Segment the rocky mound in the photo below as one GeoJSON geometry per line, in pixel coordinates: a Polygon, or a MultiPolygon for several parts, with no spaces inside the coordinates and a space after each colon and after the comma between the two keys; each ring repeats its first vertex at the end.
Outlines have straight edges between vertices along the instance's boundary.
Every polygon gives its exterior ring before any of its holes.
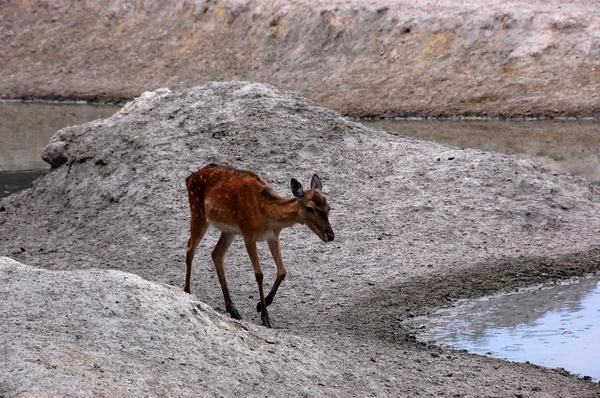
{"type": "Polygon", "coordinates": [[[302,396],[348,396],[352,390],[345,384],[338,354],[322,351],[306,341],[288,336],[283,340],[263,330],[259,334],[249,325],[227,320],[207,306],[179,290],[146,281],[134,275],[116,271],[51,271],[33,268],[0,256],[0,297],[3,303],[0,311],[3,327],[0,336],[2,359],[0,363],[0,395],[25,397],[74,396],[110,396],[114,397],[165,396],[302,396]]]}
{"type": "MultiPolygon", "coordinates": [[[[5,255],[15,255],[26,263],[53,268],[109,267],[135,272],[150,279],[179,285],[188,231],[189,214],[184,179],[192,172],[210,162],[226,162],[255,171],[271,181],[280,193],[289,196],[289,179],[295,177],[306,184],[313,172],[321,176],[333,207],[331,218],[339,239],[331,245],[324,245],[299,226],[284,234],[287,263],[298,264],[299,273],[323,273],[351,279],[356,264],[367,264],[370,272],[359,278],[371,283],[422,273],[421,266],[445,267],[470,265],[493,258],[577,252],[599,242],[597,232],[600,209],[597,195],[585,180],[555,172],[530,161],[500,154],[453,148],[429,142],[400,138],[351,122],[296,95],[257,83],[216,83],[179,92],[160,90],[146,94],[110,118],[60,130],[41,156],[54,167],[29,190],[9,198],[3,205],[0,247],[5,255]]],[[[244,254],[232,259],[232,263],[245,262],[244,254]]],[[[198,261],[207,264],[206,248],[198,261]]]]}
{"type": "MultiPolygon", "coordinates": [[[[337,239],[326,245],[300,225],[282,233],[283,256],[289,272],[269,313],[278,331],[311,338],[324,357],[338,356],[351,370],[335,382],[319,381],[335,391],[348,391],[338,386],[357,374],[356,391],[384,394],[388,391],[454,391],[466,394],[481,390],[481,379],[516,392],[541,380],[549,397],[556,391],[589,391],[590,385],[533,367],[454,353],[442,356],[406,342],[398,321],[412,313],[421,313],[452,298],[474,296],[553,278],[567,277],[600,268],[600,252],[593,247],[599,244],[600,196],[585,180],[555,172],[533,162],[506,155],[456,148],[394,136],[347,120],[296,95],[255,83],[236,82],[211,84],[178,92],[159,90],[145,94],[110,118],[60,130],[42,154],[52,168],[29,189],[0,201],[0,253],[33,266],[56,270],[107,268],[134,273],[146,279],[178,286],[183,284],[189,218],[184,178],[208,162],[229,162],[253,170],[271,181],[278,192],[288,196],[290,177],[307,184],[312,173],[320,174],[332,206],[330,217],[337,239]],[[375,377],[374,385],[366,385],[363,377],[375,377]],[[458,372],[454,360],[462,361],[458,372]],[[445,371],[456,376],[448,380],[445,371]],[[362,366],[371,359],[375,365],[362,366]]],[[[255,307],[258,296],[250,262],[238,238],[225,258],[231,293],[243,317],[258,324],[255,307]]],[[[222,297],[209,253],[216,242],[217,232],[211,229],[197,250],[192,288],[197,298],[222,311],[222,297]]],[[[166,300],[174,322],[182,312],[189,318],[193,300],[148,283],[166,300]]],[[[47,279],[82,278],[124,278],[123,274],[101,272],[53,274],[27,268],[21,272],[48,275],[47,279]]],[[[267,289],[276,273],[265,246],[260,251],[267,289]]],[[[121,287],[115,289],[116,301],[123,302],[121,287]]],[[[293,385],[297,379],[285,377],[280,383],[293,385]]]]}
{"type": "Polygon", "coordinates": [[[559,374],[530,366],[520,370],[521,374],[500,367],[501,361],[473,357],[464,365],[464,355],[449,352],[442,357],[436,349],[426,353],[405,352],[401,362],[393,350],[373,356],[360,346],[343,347],[316,342],[226,318],[180,290],[144,280],[138,276],[117,271],[52,271],[33,268],[0,256],[0,319],[3,325],[0,337],[0,397],[115,397],[163,396],[194,397],[200,396],[291,397],[408,396],[477,391],[477,397],[487,393],[493,396],[512,391],[538,391],[537,396],[583,396],[594,391],[589,384],[578,382],[559,374]],[[476,378],[472,366],[478,370],[476,378]]]}

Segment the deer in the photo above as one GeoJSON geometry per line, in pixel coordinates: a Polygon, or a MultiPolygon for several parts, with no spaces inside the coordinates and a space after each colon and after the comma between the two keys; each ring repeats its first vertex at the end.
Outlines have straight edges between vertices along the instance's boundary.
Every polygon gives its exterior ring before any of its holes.
{"type": "Polygon", "coordinates": [[[302,184],[292,177],[290,184],[293,198],[285,198],[278,195],[268,181],[251,171],[239,169],[232,165],[211,163],[185,178],[191,215],[190,226],[190,236],[187,244],[185,285],[184,292],[191,294],[190,288],[193,258],[197,247],[211,224],[222,232],[216,245],[211,253],[224,299],[226,312],[234,319],[242,319],[230,296],[225,273],[224,256],[237,235],[241,235],[252,264],[258,287],[260,300],[255,309],[260,313],[262,324],[268,328],[273,328],[267,309],[273,301],[275,295],[287,272],[281,253],[280,236],[281,231],[296,224],[304,224],[324,242],[334,241],[334,233],[329,221],[330,206],[322,191],[322,181],[316,174],[312,175],[310,190],[304,191],[302,184]],[[277,269],[276,279],[268,295],[264,296],[263,283],[263,275],[257,251],[257,243],[266,240],[277,269]]]}

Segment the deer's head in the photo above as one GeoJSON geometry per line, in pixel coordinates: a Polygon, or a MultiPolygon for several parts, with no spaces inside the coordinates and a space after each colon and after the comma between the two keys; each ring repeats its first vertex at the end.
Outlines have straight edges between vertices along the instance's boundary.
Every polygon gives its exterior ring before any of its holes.
{"type": "Polygon", "coordinates": [[[299,215],[301,222],[305,224],[321,239],[326,242],[334,240],[334,233],[329,221],[329,215],[330,207],[326,198],[322,193],[322,184],[320,179],[315,173],[311,180],[311,189],[305,192],[300,182],[293,178],[291,180],[291,189],[293,194],[297,199],[299,203],[299,215]]]}

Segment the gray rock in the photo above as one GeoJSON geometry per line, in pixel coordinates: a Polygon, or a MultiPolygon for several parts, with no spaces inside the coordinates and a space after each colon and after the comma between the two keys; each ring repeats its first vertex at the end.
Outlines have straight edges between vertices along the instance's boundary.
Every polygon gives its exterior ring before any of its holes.
{"type": "Polygon", "coordinates": [[[68,158],[66,156],[67,147],[67,143],[63,141],[51,143],[45,147],[41,155],[43,160],[47,163],[53,168],[59,167],[60,166],[67,162],[68,158]]]}

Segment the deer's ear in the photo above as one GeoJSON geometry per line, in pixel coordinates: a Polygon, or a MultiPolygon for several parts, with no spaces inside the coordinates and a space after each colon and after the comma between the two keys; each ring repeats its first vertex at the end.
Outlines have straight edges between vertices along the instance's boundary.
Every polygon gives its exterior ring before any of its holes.
{"type": "Polygon", "coordinates": [[[317,190],[321,191],[322,189],[322,183],[318,175],[314,174],[312,177],[311,182],[311,189],[313,190],[317,190]]]}
{"type": "Polygon", "coordinates": [[[299,199],[303,197],[304,193],[303,188],[300,182],[293,178],[291,180],[291,189],[292,193],[295,197],[299,199]]]}

